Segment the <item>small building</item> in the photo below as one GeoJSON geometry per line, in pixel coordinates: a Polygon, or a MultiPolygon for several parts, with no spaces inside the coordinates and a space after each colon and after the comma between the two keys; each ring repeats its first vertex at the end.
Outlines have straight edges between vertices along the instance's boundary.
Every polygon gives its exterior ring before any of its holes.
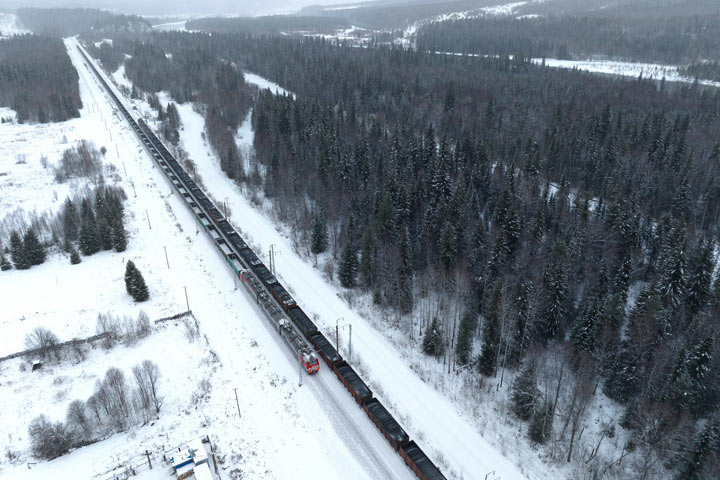
{"type": "Polygon", "coordinates": [[[175,454],[169,458],[170,464],[174,469],[177,480],[215,480],[210,468],[208,454],[202,438],[198,438],[189,442],[175,454]]]}

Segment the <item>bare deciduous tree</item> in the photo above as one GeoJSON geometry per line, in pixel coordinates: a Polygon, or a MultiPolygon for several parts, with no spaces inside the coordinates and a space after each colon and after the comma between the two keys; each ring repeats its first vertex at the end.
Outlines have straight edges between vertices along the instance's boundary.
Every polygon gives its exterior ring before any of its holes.
{"type": "Polygon", "coordinates": [[[159,366],[150,360],[144,360],[141,364],[146,376],[149,385],[154,407],[155,407],[156,413],[159,413],[163,398],[158,395],[157,387],[160,376],[159,366]]]}
{"type": "Polygon", "coordinates": [[[26,334],[25,339],[25,344],[28,349],[39,349],[42,356],[44,358],[56,347],[59,342],[57,336],[50,330],[44,327],[37,327],[30,333],[26,334]]]}

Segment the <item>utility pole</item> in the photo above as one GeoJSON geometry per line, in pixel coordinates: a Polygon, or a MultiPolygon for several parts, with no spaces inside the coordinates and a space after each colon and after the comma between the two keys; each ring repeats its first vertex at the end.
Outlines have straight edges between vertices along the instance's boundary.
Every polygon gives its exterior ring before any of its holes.
{"type": "Polygon", "coordinates": [[[150,457],[149,452],[147,449],[145,452],[147,458],[148,464],[150,469],[152,469],[152,465],[150,457]]]}
{"type": "Polygon", "coordinates": [[[303,367],[301,359],[302,358],[300,352],[298,352],[298,362],[299,382],[299,386],[300,388],[303,384],[302,379],[302,367],[303,367]]]}
{"type": "Polygon", "coordinates": [[[352,324],[349,324],[349,355],[348,355],[350,362],[352,359],[352,324]]]}
{"type": "Polygon", "coordinates": [[[149,218],[148,210],[145,210],[147,220],[149,228],[150,229],[152,229],[149,218]]]}
{"type": "Polygon", "coordinates": [[[187,311],[190,311],[189,304],[188,296],[187,291],[187,287],[185,286],[183,286],[185,293],[186,303],[187,311]]]}
{"type": "Polygon", "coordinates": [[[235,395],[237,408],[238,412],[239,418],[241,418],[241,414],[239,405],[239,401],[237,393],[237,388],[234,388],[235,395]]]}
{"type": "Polygon", "coordinates": [[[344,317],[339,317],[341,318],[336,319],[336,347],[338,350],[338,354],[339,352],[339,346],[340,348],[339,341],[339,322],[340,320],[344,320],[344,317]]]}
{"type": "Polygon", "coordinates": [[[167,251],[167,250],[166,246],[163,246],[165,254],[166,260],[167,268],[170,269],[168,256],[167,251]]]}

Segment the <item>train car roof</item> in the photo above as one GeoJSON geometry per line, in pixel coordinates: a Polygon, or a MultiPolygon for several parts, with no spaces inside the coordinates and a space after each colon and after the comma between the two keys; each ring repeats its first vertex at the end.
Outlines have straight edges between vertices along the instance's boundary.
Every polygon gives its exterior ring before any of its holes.
{"type": "Polygon", "coordinates": [[[341,376],[346,380],[350,387],[361,399],[371,395],[371,391],[364,382],[357,374],[347,363],[343,362],[343,364],[335,367],[341,376]]]}
{"type": "Polygon", "coordinates": [[[325,356],[329,361],[333,363],[337,361],[342,360],[342,358],[337,351],[322,333],[318,332],[311,336],[312,341],[314,342],[317,347],[325,356]]]}
{"type": "Polygon", "coordinates": [[[372,414],[383,426],[387,432],[395,441],[400,442],[405,441],[409,438],[407,434],[397,421],[377,399],[371,399],[366,404],[367,408],[372,414]]]}

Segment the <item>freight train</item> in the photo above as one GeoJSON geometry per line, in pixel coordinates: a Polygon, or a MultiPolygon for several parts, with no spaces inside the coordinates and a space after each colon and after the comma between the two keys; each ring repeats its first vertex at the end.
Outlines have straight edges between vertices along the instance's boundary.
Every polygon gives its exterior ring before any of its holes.
{"type": "Polygon", "coordinates": [[[411,440],[402,427],[379,401],[373,397],[372,391],[354,370],[342,357],[273,274],[263,263],[217,208],[142,119],[135,119],[128,111],[83,49],[78,46],[80,52],[121,113],[131,126],[187,205],[235,274],[265,312],[285,342],[297,356],[304,369],[311,375],[319,371],[319,361],[309,342],[394,449],[420,480],[444,480],[445,476],[415,442],[411,440]]]}

